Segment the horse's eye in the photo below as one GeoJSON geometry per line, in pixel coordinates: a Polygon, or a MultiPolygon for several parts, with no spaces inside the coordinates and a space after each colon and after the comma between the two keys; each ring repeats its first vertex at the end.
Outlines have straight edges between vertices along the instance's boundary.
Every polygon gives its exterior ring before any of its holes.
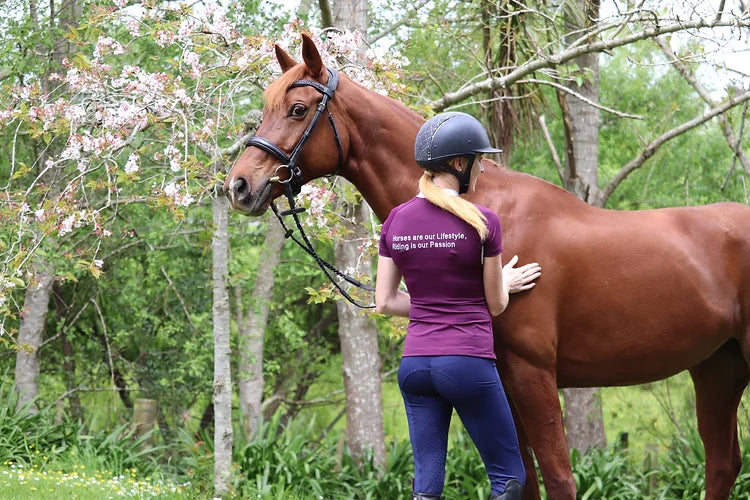
{"type": "Polygon", "coordinates": [[[292,106],[289,111],[289,116],[295,118],[299,118],[304,117],[306,113],[308,108],[305,106],[301,104],[297,103],[292,106]]]}

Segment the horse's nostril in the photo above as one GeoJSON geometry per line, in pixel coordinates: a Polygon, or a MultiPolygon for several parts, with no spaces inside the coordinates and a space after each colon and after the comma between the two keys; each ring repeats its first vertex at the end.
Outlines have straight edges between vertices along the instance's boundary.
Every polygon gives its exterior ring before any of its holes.
{"type": "Polygon", "coordinates": [[[233,182],[233,190],[236,195],[240,196],[246,193],[248,189],[248,183],[244,178],[240,177],[233,182]]]}

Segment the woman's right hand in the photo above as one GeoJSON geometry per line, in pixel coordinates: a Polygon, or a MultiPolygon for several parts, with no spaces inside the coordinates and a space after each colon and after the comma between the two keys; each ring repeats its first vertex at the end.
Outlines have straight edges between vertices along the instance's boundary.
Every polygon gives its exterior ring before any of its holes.
{"type": "Polygon", "coordinates": [[[502,271],[503,275],[503,282],[506,287],[509,294],[517,293],[523,291],[533,288],[535,285],[534,281],[541,276],[541,266],[535,262],[518,267],[514,267],[518,261],[518,256],[514,255],[503,267],[502,271]]]}

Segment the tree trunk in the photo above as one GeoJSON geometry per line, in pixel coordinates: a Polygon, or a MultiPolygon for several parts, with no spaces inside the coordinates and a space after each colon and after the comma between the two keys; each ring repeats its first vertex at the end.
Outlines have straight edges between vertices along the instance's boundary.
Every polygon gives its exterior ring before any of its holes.
{"type": "Polygon", "coordinates": [[[23,316],[20,325],[17,340],[19,347],[16,357],[15,374],[16,388],[19,394],[17,405],[18,410],[29,403],[28,411],[35,415],[38,411],[37,407],[31,403],[39,396],[40,355],[38,350],[41,344],[53,281],[53,276],[48,272],[40,267],[28,284],[25,295],[23,316]]]}
{"type": "MultiPolygon", "coordinates": [[[[355,306],[342,299],[337,302],[339,322],[339,333],[342,355],[345,392],[346,396],[347,438],[350,450],[355,460],[361,460],[365,455],[368,447],[372,450],[374,461],[377,465],[385,466],[385,448],[380,371],[381,367],[376,328],[373,320],[355,306]]],[[[359,241],[364,241],[368,236],[361,222],[352,227],[351,240],[341,239],[336,242],[334,249],[336,266],[341,269],[356,269],[360,260],[359,241]]],[[[367,220],[369,207],[362,202],[351,207],[358,221],[367,220]]],[[[371,274],[369,261],[359,263],[360,270],[371,274]]]]}
{"type": "Polygon", "coordinates": [[[222,194],[216,194],[212,199],[213,229],[212,248],[213,270],[213,310],[214,356],[213,401],[215,416],[214,445],[214,494],[220,497],[229,494],[232,465],[233,432],[232,423],[232,385],[230,359],[231,355],[230,340],[230,325],[227,284],[228,266],[228,202],[222,194]]]}
{"type": "Polygon", "coordinates": [[[564,397],[564,422],[569,449],[576,449],[583,453],[592,448],[606,448],[606,438],[604,429],[600,391],[598,388],[570,388],[562,390],[564,397]]]}
{"type": "MultiPolygon", "coordinates": [[[[510,6],[505,2],[495,2],[488,0],[482,0],[480,7],[481,26],[486,69],[488,76],[497,76],[498,68],[503,68],[506,73],[516,67],[516,39],[520,25],[514,21],[514,17],[509,11],[510,6]],[[492,42],[497,37],[497,43],[492,42]]],[[[489,103],[483,105],[486,117],[487,129],[491,144],[496,147],[503,150],[498,159],[503,163],[510,158],[514,132],[517,120],[514,104],[513,91],[509,88],[497,88],[489,91],[488,96],[489,103]]]]}
{"type": "Polygon", "coordinates": [[[70,403],[70,417],[76,421],[83,421],[83,415],[81,403],[78,394],[75,390],[76,386],[75,371],[74,350],[72,345],[67,338],[64,328],[60,336],[61,348],[63,359],[63,378],[65,382],[66,388],[69,394],[68,398],[70,403]]]}
{"type": "MultiPolygon", "coordinates": [[[[49,308],[49,302],[54,274],[50,262],[36,258],[35,272],[27,288],[24,300],[24,313],[19,327],[18,344],[24,346],[17,352],[15,369],[16,387],[19,392],[19,407],[37,398],[39,393],[38,381],[40,370],[40,359],[38,349],[41,344],[46,316],[49,308]]],[[[81,14],[81,8],[76,0],[71,0],[60,5],[49,22],[57,23],[64,33],[72,26],[77,24],[81,14]]],[[[62,37],[55,41],[55,48],[50,57],[50,63],[46,70],[48,74],[57,70],[56,65],[70,54],[70,43],[62,37]]],[[[55,177],[58,172],[53,168],[42,175],[41,184],[51,187],[48,193],[49,198],[53,199],[59,190],[55,177]]],[[[39,24],[36,1],[32,0],[29,3],[29,15],[35,32],[47,29],[39,24]]],[[[52,149],[43,148],[45,152],[36,164],[45,165],[47,157],[55,155],[52,149]]],[[[49,80],[46,76],[42,80],[46,93],[51,92],[49,80]]],[[[37,411],[36,407],[28,407],[33,414],[37,411]]],[[[54,12],[54,1],[49,3],[54,12]]],[[[40,45],[38,50],[45,51],[44,47],[40,45]]]]}
{"type": "Polygon", "coordinates": [[[334,2],[333,11],[333,25],[337,28],[353,30],[360,30],[366,37],[367,29],[369,26],[369,20],[367,14],[368,4],[368,0],[338,0],[334,2]]]}
{"type": "MultiPolygon", "coordinates": [[[[566,137],[566,177],[563,181],[566,188],[582,200],[596,205],[600,204],[600,190],[598,184],[598,148],[599,110],[593,106],[574,97],[568,96],[560,92],[558,96],[563,114],[566,137]]],[[[584,452],[590,448],[602,448],[606,446],[601,401],[599,390],[595,388],[572,388],[563,390],[565,401],[565,411],[564,420],[569,448],[574,448],[584,452]]],[[[571,89],[593,102],[598,102],[598,81],[599,75],[598,54],[586,54],[576,59],[575,63],[581,71],[581,85],[567,83],[571,89]]],[[[573,7],[566,11],[566,27],[570,40],[578,38],[577,32],[583,28],[597,22],[599,10],[599,0],[577,0],[573,7]]]]}
{"type": "MultiPolygon", "coordinates": [[[[337,307],[339,322],[339,336],[341,345],[346,403],[348,445],[355,460],[359,461],[364,457],[368,448],[372,451],[374,463],[385,467],[385,447],[380,370],[381,366],[375,323],[355,306],[344,300],[338,300],[337,307]]],[[[357,223],[351,227],[351,237],[349,241],[343,238],[337,241],[334,248],[336,266],[341,269],[350,269],[368,274],[373,273],[368,262],[361,262],[359,244],[369,237],[361,222],[369,220],[369,208],[363,200],[355,204],[343,203],[342,211],[355,215],[357,223]]],[[[366,35],[369,22],[367,14],[368,0],[340,0],[334,4],[334,23],[336,27],[360,31],[366,35]]]]}
{"type": "Polygon", "coordinates": [[[238,347],[240,355],[238,381],[240,407],[245,440],[250,440],[255,434],[262,418],[262,401],[264,385],[263,368],[263,352],[265,331],[267,326],[269,307],[272,300],[275,277],[275,270],[279,263],[281,252],[285,241],[283,228],[280,223],[269,218],[267,222],[266,239],[259,258],[257,275],[254,287],[250,297],[250,303],[247,310],[243,311],[240,286],[235,286],[236,304],[236,319],[238,327],[238,347]]]}

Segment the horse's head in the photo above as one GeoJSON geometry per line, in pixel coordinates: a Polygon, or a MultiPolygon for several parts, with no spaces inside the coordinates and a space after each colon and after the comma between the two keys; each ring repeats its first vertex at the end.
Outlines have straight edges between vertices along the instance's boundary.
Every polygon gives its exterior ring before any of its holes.
{"type": "Polygon", "coordinates": [[[249,215],[260,215],[266,211],[272,200],[284,193],[285,188],[297,193],[303,183],[318,177],[336,172],[341,168],[348,140],[343,129],[336,129],[331,111],[335,107],[330,100],[333,96],[338,84],[338,73],[326,68],[314,43],[308,36],[303,35],[302,63],[298,63],[276,44],[275,49],[277,59],[282,69],[282,75],[266,89],[264,96],[266,101],[262,122],[258,128],[256,136],[250,139],[245,150],[233,166],[224,184],[224,189],[234,209],[249,215]]]}

